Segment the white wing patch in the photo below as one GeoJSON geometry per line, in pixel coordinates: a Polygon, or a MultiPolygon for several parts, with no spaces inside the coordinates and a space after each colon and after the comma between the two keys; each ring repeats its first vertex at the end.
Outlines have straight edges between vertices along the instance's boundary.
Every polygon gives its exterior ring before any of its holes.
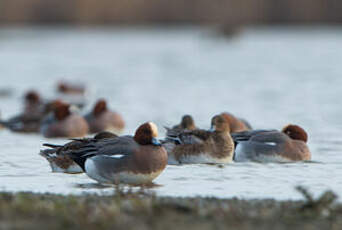
{"type": "Polygon", "coordinates": [[[264,144],[272,146],[276,146],[278,144],[274,142],[264,142],[264,144]]]}
{"type": "Polygon", "coordinates": [[[122,158],[126,155],[118,154],[117,155],[105,156],[108,157],[118,159],[122,158]]]}

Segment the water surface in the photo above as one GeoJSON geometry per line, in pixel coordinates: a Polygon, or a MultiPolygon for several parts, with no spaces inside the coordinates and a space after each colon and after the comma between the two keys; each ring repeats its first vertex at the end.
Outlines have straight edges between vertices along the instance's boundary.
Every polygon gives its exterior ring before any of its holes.
{"type": "MultiPolygon", "coordinates": [[[[138,125],[149,120],[154,121],[160,128],[160,136],[165,135],[162,126],[176,124],[184,113],[193,114],[198,126],[208,128],[212,116],[223,111],[229,111],[248,120],[256,128],[280,128],[289,123],[295,123],[304,127],[309,134],[309,143],[313,156],[313,163],[276,164],[234,163],[221,167],[205,165],[169,166],[155,181],[158,186],[151,189],[159,195],[182,196],[201,196],[257,198],[294,199],[301,198],[294,188],[298,185],[306,186],[316,195],[329,188],[341,195],[342,189],[342,141],[341,126],[342,108],[339,103],[342,93],[342,69],[340,63],[342,59],[342,31],[338,28],[262,28],[246,29],[232,39],[225,39],[208,30],[188,27],[167,29],[155,28],[100,28],[94,29],[50,28],[0,28],[0,70],[1,86],[15,89],[13,97],[0,99],[1,115],[6,118],[17,113],[21,106],[21,96],[26,89],[35,88],[47,97],[53,98],[55,82],[61,79],[71,79],[84,82],[91,87],[90,105],[98,96],[109,99],[110,107],[122,113],[127,123],[126,134],[132,134],[138,125]]],[[[85,175],[70,175],[51,173],[48,163],[37,154],[43,142],[64,143],[63,139],[47,140],[38,135],[14,134],[6,130],[0,132],[1,155],[0,166],[0,191],[26,191],[74,194],[88,192],[111,193],[113,189],[94,186],[94,182],[85,175]]]]}

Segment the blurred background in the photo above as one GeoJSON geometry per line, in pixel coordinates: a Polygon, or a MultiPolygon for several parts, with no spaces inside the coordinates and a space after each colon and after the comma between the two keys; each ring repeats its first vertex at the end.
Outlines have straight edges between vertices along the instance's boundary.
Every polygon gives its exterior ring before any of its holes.
{"type": "MultiPolygon", "coordinates": [[[[131,133],[139,123],[146,119],[153,119],[163,124],[177,122],[184,113],[192,113],[197,116],[201,125],[207,124],[214,113],[226,110],[247,118],[258,127],[278,127],[289,121],[303,123],[310,128],[320,121],[335,122],[331,127],[335,128],[342,113],[333,103],[339,96],[341,44],[342,1],[333,0],[248,0],[244,1],[236,0],[176,0],[172,1],[158,0],[97,0],[0,0],[0,72],[3,88],[11,88],[18,99],[27,89],[36,89],[47,97],[53,98],[57,82],[61,80],[68,80],[87,86],[93,93],[89,100],[89,107],[99,97],[108,98],[110,104],[125,115],[131,133]],[[138,106],[142,107],[139,116],[135,115],[138,106]],[[283,116],[279,116],[279,111],[284,111],[283,116]],[[199,110],[199,104],[204,107],[199,110]]],[[[3,100],[6,105],[14,105],[1,110],[5,118],[15,113],[20,105],[20,100],[9,101],[3,100]]]]}

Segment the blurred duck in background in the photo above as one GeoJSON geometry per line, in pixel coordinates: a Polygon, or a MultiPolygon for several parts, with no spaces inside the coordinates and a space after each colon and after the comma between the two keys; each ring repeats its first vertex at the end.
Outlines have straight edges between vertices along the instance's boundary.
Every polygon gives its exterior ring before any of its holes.
{"type": "Polygon", "coordinates": [[[118,112],[112,111],[108,108],[107,103],[104,99],[99,99],[101,100],[98,100],[93,109],[90,113],[85,116],[86,121],[88,122],[90,133],[97,133],[103,131],[108,131],[116,134],[119,135],[124,132],[125,123],[122,117],[118,112]]]}
{"type": "Polygon", "coordinates": [[[82,95],[86,94],[86,89],[84,85],[77,85],[72,83],[64,82],[66,81],[62,81],[58,83],[57,87],[57,91],[62,94],[69,94],[78,95],[82,95]]]}
{"type": "Polygon", "coordinates": [[[87,104],[87,100],[89,95],[89,92],[85,86],[86,85],[80,84],[72,83],[64,81],[60,81],[57,85],[56,90],[58,94],[57,98],[70,104],[73,105],[77,106],[78,108],[82,108],[87,104]]]}
{"type": "Polygon", "coordinates": [[[194,120],[192,116],[190,115],[184,115],[181,120],[181,123],[172,127],[172,128],[165,127],[165,128],[167,131],[166,136],[172,136],[173,134],[177,134],[179,132],[186,130],[195,130],[196,128],[194,120]]]}
{"type": "Polygon", "coordinates": [[[252,161],[263,162],[275,162],[277,163],[303,161],[311,160],[311,154],[307,145],[308,135],[302,127],[290,124],[284,127],[280,132],[276,130],[257,130],[233,133],[232,136],[236,145],[234,160],[238,162],[252,161]]]}
{"type": "Polygon", "coordinates": [[[51,138],[64,137],[68,138],[79,137],[83,137],[88,134],[89,128],[87,123],[85,119],[80,115],[73,110],[70,104],[59,101],[53,106],[53,112],[42,121],[40,132],[45,136],[43,137],[51,138]]]}
{"type": "Polygon", "coordinates": [[[81,149],[89,144],[99,142],[100,140],[116,138],[118,136],[109,132],[100,132],[92,138],[74,139],[70,142],[64,145],[60,145],[46,144],[42,145],[49,148],[40,151],[40,155],[46,159],[49,163],[53,172],[69,173],[73,174],[74,173],[83,173],[82,168],[71,159],[68,155],[68,153],[81,149]]]}
{"type": "Polygon", "coordinates": [[[37,91],[32,90],[28,92],[27,92],[24,98],[25,99],[24,106],[24,114],[40,114],[44,106],[43,100],[37,91]]]}
{"type": "Polygon", "coordinates": [[[31,90],[26,93],[24,97],[24,107],[22,113],[11,118],[6,121],[0,121],[3,126],[15,132],[34,133],[38,133],[40,129],[40,124],[42,120],[50,111],[46,108],[44,103],[38,92],[31,90]]]}
{"type": "Polygon", "coordinates": [[[252,128],[252,126],[244,119],[238,118],[236,117],[232,114],[227,112],[223,112],[221,115],[224,117],[229,124],[231,133],[244,131],[251,130],[252,128]]]}
{"type": "Polygon", "coordinates": [[[230,135],[230,129],[229,124],[223,115],[215,115],[211,121],[211,130],[205,130],[197,129],[180,131],[177,135],[168,136],[163,143],[163,146],[168,150],[168,164],[183,164],[206,163],[227,163],[232,162],[234,150],[234,143],[230,135]]]}
{"type": "Polygon", "coordinates": [[[9,88],[0,88],[0,98],[2,98],[9,97],[13,95],[13,89],[9,88]]]}

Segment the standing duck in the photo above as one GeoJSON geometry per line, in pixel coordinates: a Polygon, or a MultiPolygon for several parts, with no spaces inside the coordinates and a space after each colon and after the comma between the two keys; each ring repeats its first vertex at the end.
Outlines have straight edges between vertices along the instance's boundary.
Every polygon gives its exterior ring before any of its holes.
{"type": "Polygon", "coordinates": [[[103,139],[96,142],[92,141],[87,144],[82,146],[76,150],[68,151],[66,154],[77,163],[88,176],[100,183],[109,184],[127,183],[128,184],[146,184],[152,182],[165,168],[167,164],[167,153],[156,138],[158,134],[157,126],[153,122],[148,122],[141,125],[136,131],[134,136],[124,136],[108,139],[103,139]]]}
{"type": "Polygon", "coordinates": [[[73,138],[74,137],[82,137],[87,135],[89,129],[86,120],[81,116],[75,113],[72,113],[70,109],[70,105],[65,103],[59,103],[53,107],[53,114],[43,120],[40,131],[43,135],[48,138],[65,137],[73,138]]]}
{"type": "Polygon", "coordinates": [[[244,131],[251,130],[252,128],[250,124],[244,119],[241,119],[236,117],[232,114],[227,112],[223,112],[221,115],[226,119],[230,126],[230,131],[231,133],[244,131]]]}
{"type": "Polygon", "coordinates": [[[169,158],[167,163],[171,164],[180,164],[203,163],[228,163],[232,161],[234,149],[234,144],[229,132],[230,132],[229,124],[222,115],[217,115],[212,118],[211,124],[212,128],[210,131],[197,129],[192,131],[184,131],[172,137],[168,136],[164,145],[168,151],[169,158]],[[170,143],[170,139],[174,139],[174,143],[170,143]]]}
{"type": "Polygon", "coordinates": [[[281,132],[274,130],[260,130],[248,131],[237,133],[233,133],[232,136],[236,145],[234,160],[238,162],[252,161],[263,162],[291,162],[311,160],[311,154],[307,144],[308,136],[304,129],[297,125],[290,124],[284,127],[281,132]]]}
{"type": "Polygon", "coordinates": [[[107,104],[105,100],[101,99],[96,104],[93,109],[91,113],[87,114],[85,117],[88,123],[90,131],[90,133],[97,133],[103,131],[108,131],[112,132],[116,134],[120,134],[123,132],[125,125],[124,121],[121,115],[116,112],[112,111],[108,109],[107,104]]]}

